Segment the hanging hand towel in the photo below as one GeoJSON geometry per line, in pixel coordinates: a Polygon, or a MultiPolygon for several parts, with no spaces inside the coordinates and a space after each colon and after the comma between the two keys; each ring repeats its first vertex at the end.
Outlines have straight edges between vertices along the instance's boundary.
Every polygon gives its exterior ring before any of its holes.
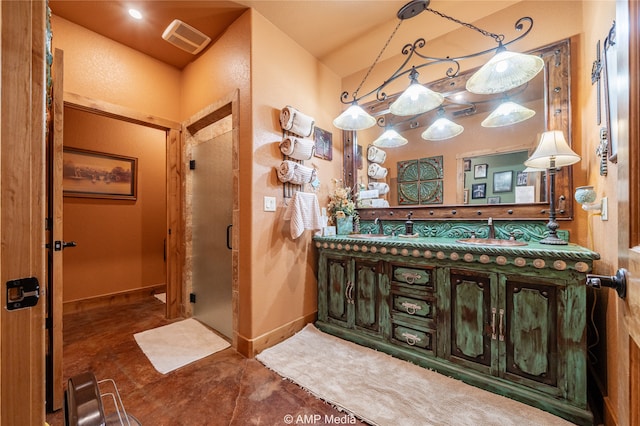
{"type": "Polygon", "coordinates": [[[379,194],[380,195],[384,195],[388,193],[390,189],[389,185],[387,183],[381,182],[374,182],[368,184],[368,188],[371,190],[377,190],[379,194]]]}
{"type": "Polygon", "coordinates": [[[383,179],[386,177],[387,173],[387,169],[375,163],[369,165],[368,170],[368,176],[374,179],[383,179]]]}
{"type": "Polygon", "coordinates": [[[289,182],[293,184],[303,184],[312,182],[316,177],[316,173],[315,169],[308,167],[290,160],[285,160],[280,165],[277,170],[278,177],[281,182],[289,182]]]}
{"type": "Polygon", "coordinates": [[[383,164],[386,159],[386,152],[372,145],[370,145],[367,150],[367,157],[369,161],[375,163],[379,164],[383,164]]]}
{"type": "Polygon", "coordinates": [[[320,210],[318,200],[316,194],[298,191],[293,196],[290,201],[284,216],[284,220],[290,220],[290,233],[293,240],[301,236],[305,229],[312,230],[318,230],[322,229],[322,223],[320,210]]]}
{"type": "Polygon", "coordinates": [[[310,139],[300,138],[291,136],[285,138],[279,145],[281,152],[287,156],[297,160],[308,160],[312,157],[315,146],[315,142],[310,139]]]}
{"type": "Polygon", "coordinates": [[[311,117],[304,114],[292,107],[287,106],[282,109],[280,116],[280,122],[282,129],[289,131],[303,137],[310,137],[313,131],[315,120],[311,117]]]}

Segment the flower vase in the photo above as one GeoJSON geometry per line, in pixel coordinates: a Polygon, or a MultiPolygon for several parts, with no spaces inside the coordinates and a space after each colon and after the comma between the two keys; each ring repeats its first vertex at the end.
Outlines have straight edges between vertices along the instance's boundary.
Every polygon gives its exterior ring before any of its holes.
{"type": "Polygon", "coordinates": [[[347,235],[353,232],[353,216],[346,216],[342,218],[336,218],[336,223],[337,229],[336,231],[338,235],[347,235]]]}

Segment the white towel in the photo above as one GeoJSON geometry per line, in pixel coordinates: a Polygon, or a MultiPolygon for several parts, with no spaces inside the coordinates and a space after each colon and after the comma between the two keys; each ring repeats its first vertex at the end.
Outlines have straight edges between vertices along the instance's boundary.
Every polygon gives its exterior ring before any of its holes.
{"type": "Polygon", "coordinates": [[[384,195],[388,193],[390,189],[389,185],[387,183],[381,182],[374,182],[368,184],[368,188],[371,190],[377,190],[379,194],[380,195],[384,195]]]}
{"type": "Polygon", "coordinates": [[[367,157],[369,161],[375,163],[379,164],[383,164],[386,159],[386,152],[372,145],[370,145],[367,150],[367,157]]]}
{"type": "Polygon", "coordinates": [[[315,122],[314,118],[304,114],[290,106],[287,106],[282,109],[280,116],[280,122],[282,129],[289,131],[303,137],[310,137],[313,131],[315,122]]]}
{"type": "Polygon", "coordinates": [[[375,163],[373,163],[369,165],[368,170],[368,176],[374,179],[383,179],[386,177],[387,173],[387,169],[375,163]]]}
{"type": "Polygon", "coordinates": [[[292,239],[299,238],[306,229],[313,230],[318,230],[322,229],[322,225],[321,214],[318,201],[316,194],[297,191],[293,196],[290,201],[284,216],[284,220],[290,220],[290,231],[292,239]]]}
{"type": "Polygon", "coordinates": [[[286,160],[281,162],[281,163],[277,170],[278,177],[281,182],[289,182],[293,184],[302,184],[309,183],[315,180],[316,176],[316,173],[315,169],[308,167],[290,160],[286,160]]]}
{"type": "Polygon", "coordinates": [[[309,160],[313,154],[315,146],[315,142],[310,139],[301,138],[290,136],[284,139],[279,145],[281,152],[287,156],[297,160],[309,160]]]}
{"type": "Polygon", "coordinates": [[[358,208],[388,208],[389,204],[387,200],[379,198],[375,199],[371,199],[359,200],[358,203],[358,208]]]}

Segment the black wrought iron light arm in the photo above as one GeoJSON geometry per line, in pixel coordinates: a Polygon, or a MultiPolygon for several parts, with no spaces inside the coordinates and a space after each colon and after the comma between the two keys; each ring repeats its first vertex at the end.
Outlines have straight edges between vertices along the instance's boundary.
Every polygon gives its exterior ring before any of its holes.
{"type": "Polygon", "coordinates": [[[376,59],[371,66],[356,90],[352,94],[347,91],[341,93],[341,103],[346,104],[358,103],[363,99],[375,94],[378,101],[384,101],[388,96],[384,90],[388,85],[399,78],[426,67],[437,64],[448,63],[452,64],[445,73],[446,77],[456,77],[461,69],[460,61],[503,50],[511,44],[527,36],[533,28],[533,18],[525,16],[517,20],[514,26],[515,30],[523,33],[505,43],[503,34],[496,34],[481,29],[471,24],[453,18],[429,8],[424,9],[428,11],[450,20],[468,28],[475,30],[486,36],[491,37],[498,43],[498,47],[488,49],[456,57],[432,57],[419,52],[428,44],[424,38],[420,38],[403,46],[401,52],[406,58],[393,74],[381,84],[363,95],[359,95],[360,90],[396,32],[402,20],[398,24],[376,59]],[[421,58],[424,62],[409,66],[414,56],[421,58]]]}

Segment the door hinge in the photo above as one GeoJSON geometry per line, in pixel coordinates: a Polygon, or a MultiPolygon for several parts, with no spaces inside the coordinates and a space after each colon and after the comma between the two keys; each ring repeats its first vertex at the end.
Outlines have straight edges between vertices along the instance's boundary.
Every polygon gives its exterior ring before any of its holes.
{"type": "Polygon", "coordinates": [[[194,293],[190,293],[189,297],[190,303],[196,303],[196,294],[194,293]]]}
{"type": "Polygon", "coordinates": [[[45,230],[51,230],[52,228],[52,218],[45,218],[45,230]]]}
{"type": "Polygon", "coordinates": [[[33,277],[28,278],[24,278],[12,280],[6,282],[6,309],[10,311],[13,310],[36,306],[40,296],[39,282],[37,278],[33,277]]]}
{"type": "Polygon", "coordinates": [[[193,159],[189,161],[189,166],[190,170],[195,170],[196,168],[196,161],[197,160],[193,159]]]}

